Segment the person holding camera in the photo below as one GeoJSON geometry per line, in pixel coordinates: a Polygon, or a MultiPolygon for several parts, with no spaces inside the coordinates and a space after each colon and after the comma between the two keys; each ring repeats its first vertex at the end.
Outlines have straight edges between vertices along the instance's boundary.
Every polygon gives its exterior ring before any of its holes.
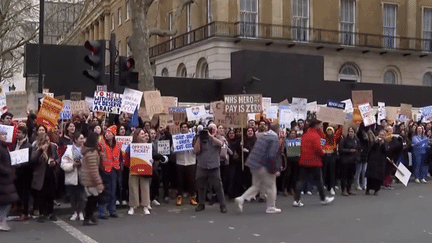
{"type": "Polygon", "coordinates": [[[206,188],[208,184],[215,189],[220,205],[220,209],[222,213],[226,213],[227,211],[220,172],[220,152],[224,142],[216,133],[217,128],[215,124],[210,124],[207,130],[201,126],[198,127],[198,135],[194,145],[194,151],[196,152],[197,166],[196,178],[198,190],[199,204],[196,208],[195,211],[199,212],[205,209],[206,188]]]}

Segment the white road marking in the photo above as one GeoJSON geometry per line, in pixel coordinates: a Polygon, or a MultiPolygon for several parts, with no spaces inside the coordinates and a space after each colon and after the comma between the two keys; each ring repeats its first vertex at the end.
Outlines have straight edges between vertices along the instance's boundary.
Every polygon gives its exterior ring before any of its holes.
{"type": "Polygon", "coordinates": [[[74,227],[64,221],[60,219],[57,219],[59,220],[52,222],[55,224],[60,227],[78,240],[83,243],[98,243],[98,242],[88,236],[84,234],[80,231],[74,227]]]}

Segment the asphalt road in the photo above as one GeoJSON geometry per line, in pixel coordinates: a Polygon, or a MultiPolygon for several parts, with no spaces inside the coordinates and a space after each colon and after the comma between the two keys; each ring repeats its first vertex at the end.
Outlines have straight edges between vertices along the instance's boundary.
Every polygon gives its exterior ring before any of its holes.
{"type": "Polygon", "coordinates": [[[154,206],[151,215],[143,215],[139,209],[133,217],[126,214],[126,208],[119,210],[119,219],[100,220],[98,226],[86,227],[82,226],[80,222],[72,222],[67,219],[71,216],[64,209],[59,211],[59,218],[63,221],[39,223],[34,220],[24,222],[9,222],[13,228],[13,232],[0,232],[0,242],[54,242],[58,243],[75,242],[216,242],[228,243],[233,242],[340,242],[394,242],[427,243],[432,242],[432,183],[425,185],[410,184],[407,188],[400,184],[396,185],[394,190],[381,190],[378,196],[367,196],[362,192],[355,196],[345,197],[337,195],[333,204],[326,206],[321,206],[318,195],[306,196],[301,197],[306,206],[299,208],[292,207],[293,196],[286,197],[278,196],[277,206],[282,209],[282,213],[271,215],[265,214],[265,204],[257,203],[245,203],[243,214],[236,213],[234,203],[228,203],[228,214],[221,214],[218,205],[207,206],[205,211],[196,213],[193,206],[187,205],[176,207],[173,203],[154,206]]]}

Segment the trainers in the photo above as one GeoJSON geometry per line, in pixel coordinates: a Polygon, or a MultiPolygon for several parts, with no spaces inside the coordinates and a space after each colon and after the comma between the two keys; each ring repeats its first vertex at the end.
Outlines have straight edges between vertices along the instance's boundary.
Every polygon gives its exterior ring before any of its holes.
{"type": "Polygon", "coordinates": [[[270,207],[266,209],[266,213],[269,214],[281,213],[281,209],[274,207],[270,207]]]}
{"type": "Polygon", "coordinates": [[[198,203],[196,201],[195,197],[190,197],[190,204],[194,206],[198,205],[198,203]]]}
{"type": "Polygon", "coordinates": [[[415,179],[415,183],[420,184],[420,180],[419,179],[415,179]]]}
{"type": "Polygon", "coordinates": [[[118,200],[116,200],[116,204],[117,206],[120,205],[120,201],[118,200]]]}
{"type": "Polygon", "coordinates": [[[330,194],[333,195],[335,195],[335,191],[334,188],[331,188],[330,190],[330,194]]]}
{"type": "Polygon", "coordinates": [[[152,209],[151,205],[150,205],[146,207],[150,210],[152,210],[152,209]]]}
{"type": "Polygon", "coordinates": [[[362,187],[358,186],[357,185],[356,190],[361,191],[363,190],[362,187]]]}
{"type": "Polygon", "coordinates": [[[181,206],[182,204],[182,196],[179,195],[177,198],[176,204],[177,206],[181,206]]]}
{"type": "Polygon", "coordinates": [[[156,206],[160,206],[160,204],[155,198],[152,202],[152,204],[156,206]]]}
{"type": "Polygon", "coordinates": [[[390,186],[384,186],[384,189],[389,190],[394,190],[394,187],[390,186]]]}
{"type": "Polygon", "coordinates": [[[84,221],[84,216],[82,212],[80,212],[79,215],[79,219],[80,221],[84,221]]]}
{"type": "Polygon", "coordinates": [[[205,210],[205,205],[203,204],[199,204],[195,209],[196,212],[199,212],[205,210]]]}
{"type": "Polygon", "coordinates": [[[122,203],[123,206],[126,206],[127,205],[127,201],[125,200],[123,200],[122,203]]]}
{"type": "Polygon", "coordinates": [[[97,221],[89,220],[84,220],[83,222],[83,226],[92,226],[97,225],[97,221]]]}
{"type": "Polygon", "coordinates": [[[133,215],[134,213],[134,208],[132,207],[131,206],[127,213],[129,215],[133,215]]]}
{"type": "Polygon", "coordinates": [[[8,225],[6,220],[5,220],[1,222],[0,223],[0,231],[11,231],[11,227],[8,225]]]}
{"type": "Polygon", "coordinates": [[[422,178],[421,183],[426,184],[427,182],[424,178],[423,180],[422,178]]]}
{"type": "Polygon", "coordinates": [[[334,197],[327,197],[322,201],[320,202],[324,205],[330,204],[334,199],[334,197]]]}
{"type": "Polygon", "coordinates": [[[165,197],[164,200],[164,202],[168,204],[170,200],[170,198],[169,197],[165,197]]]}
{"type": "Polygon", "coordinates": [[[312,192],[311,191],[307,191],[307,195],[312,195],[312,192]]]}
{"type": "Polygon", "coordinates": [[[238,197],[236,198],[235,199],[235,203],[237,207],[238,212],[242,212],[243,210],[243,204],[244,202],[242,198],[238,197]]]}
{"type": "Polygon", "coordinates": [[[294,201],[293,204],[294,207],[302,207],[305,205],[300,201],[294,201]]]}
{"type": "Polygon", "coordinates": [[[55,206],[61,206],[61,203],[57,202],[59,201],[54,200],[53,202],[55,206]]]}
{"type": "Polygon", "coordinates": [[[150,212],[148,207],[144,207],[143,210],[144,214],[146,215],[150,215],[150,212]]]}
{"type": "Polygon", "coordinates": [[[227,213],[227,209],[226,205],[220,205],[220,209],[221,213],[227,213]]]}
{"type": "Polygon", "coordinates": [[[77,220],[78,215],[76,211],[71,217],[70,220],[73,221],[77,220]]]}

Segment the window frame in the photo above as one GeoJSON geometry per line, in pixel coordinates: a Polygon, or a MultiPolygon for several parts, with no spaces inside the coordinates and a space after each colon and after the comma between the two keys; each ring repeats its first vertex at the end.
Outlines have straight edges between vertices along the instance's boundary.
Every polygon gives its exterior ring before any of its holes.
{"type": "Polygon", "coordinates": [[[259,35],[259,28],[258,30],[259,22],[259,0],[239,0],[239,32],[241,37],[250,38],[257,38],[259,35]],[[250,1],[250,10],[247,9],[247,1],[250,1]],[[249,18],[251,20],[252,20],[254,16],[254,22],[248,21],[250,22],[244,21],[249,18]],[[244,9],[242,9],[242,2],[244,3],[243,5],[244,9]],[[255,11],[253,11],[253,6],[255,6],[255,11]]]}
{"type": "Polygon", "coordinates": [[[349,63],[344,63],[341,67],[338,73],[338,81],[341,82],[361,82],[361,71],[359,67],[354,63],[348,62],[349,63]],[[350,67],[354,69],[356,71],[357,75],[357,76],[352,75],[342,74],[343,69],[347,67],[350,67]]]}
{"type": "Polygon", "coordinates": [[[115,16],[113,12],[111,15],[111,31],[114,31],[115,29],[115,16]]]}
{"type": "Polygon", "coordinates": [[[432,87],[432,72],[430,71],[429,71],[425,73],[424,74],[422,78],[422,87],[432,87]],[[430,76],[430,83],[427,85],[425,85],[425,76],[428,75],[430,76]]]}
{"type": "Polygon", "coordinates": [[[432,7],[424,7],[422,13],[422,37],[423,41],[422,45],[423,51],[430,52],[432,52],[432,7]],[[430,11],[431,18],[430,19],[431,22],[429,23],[430,29],[431,30],[427,30],[425,29],[426,21],[425,14],[426,16],[426,11],[430,11]],[[427,31],[429,35],[429,38],[425,36],[427,31]]]}
{"type": "Polygon", "coordinates": [[[309,28],[310,28],[310,17],[311,12],[310,5],[310,0],[293,0],[292,3],[292,25],[293,27],[291,32],[292,36],[292,39],[295,41],[304,42],[308,42],[310,38],[309,28]],[[303,7],[306,2],[307,6],[306,16],[303,16],[304,14],[304,6],[301,11],[303,15],[299,15],[298,13],[299,7],[298,8],[300,2],[301,3],[303,7]],[[302,26],[302,24],[304,24],[307,26],[302,26]],[[295,5],[297,5],[297,9],[296,7],[295,5]]]}
{"type": "MultiPolygon", "coordinates": [[[[355,34],[356,30],[356,12],[357,8],[356,4],[356,0],[341,0],[340,3],[340,16],[339,20],[340,28],[340,33],[341,31],[340,37],[341,45],[352,46],[354,46],[356,42],[355,34]],[[343,13],[344,9],[345,11],[344,4],[349,4],[349,2],[352,2],[353,6],[352,7],[352,15],[353,21],[349,23],[349,20],[342,20],[343,13]],[[344,26],[350,26],[348,25],[353,25],[349,28],[352,30],[347,32],[345,31],[344,30],[344,26]],[[346,36],[350,36],[349,42],[346,42],[346,36]]],[[[346,15],[350,14],[348,13],[349,14],[344,14],[346,15]]]]}
{"type": "Polygon", "coordinates": [[[396,49],[397,45],[397,28],[398,8],[398,4],[396,3],[389,3],[385,2],[387,3],[383,3],[383,47],[387,49],[396,49]],[[390,6],[394,7],[395,11],[394,16],[394,26],[385,26],[386,13],[386,6],[390,6]],[[393,29],[393,35],[387,35],[386,33],[386,29],[393,29]],[[390,39],[393,38],[393,40],[390,39]]]}
{"type": "Polygon", "coordinates": [[[384,71],[383,79],[383,83],[389,85],[397,85],[399,83],[399,79],[398,74],[394,69],[390,68],[388,69],[386,69],[385,73],[384,71]],[[394,83],[390,83],[386,82],[386,74],[389,73],[390,71],[393,75],[394,74],[395,79],[394,83]]]}
{"type": "Polygon", "coordinates": [[[130,0],[126,1],[126,18],[125,22],[126,21],[130,20],[131,16],[130,0]]]}
{"type": "Polygon", "coordinates": [[[118,24],[117,22],[118,26],[120,26],[122,25],[122,9],[123,8],[119,7],[117,13],[118,11],[118,24]]]}

